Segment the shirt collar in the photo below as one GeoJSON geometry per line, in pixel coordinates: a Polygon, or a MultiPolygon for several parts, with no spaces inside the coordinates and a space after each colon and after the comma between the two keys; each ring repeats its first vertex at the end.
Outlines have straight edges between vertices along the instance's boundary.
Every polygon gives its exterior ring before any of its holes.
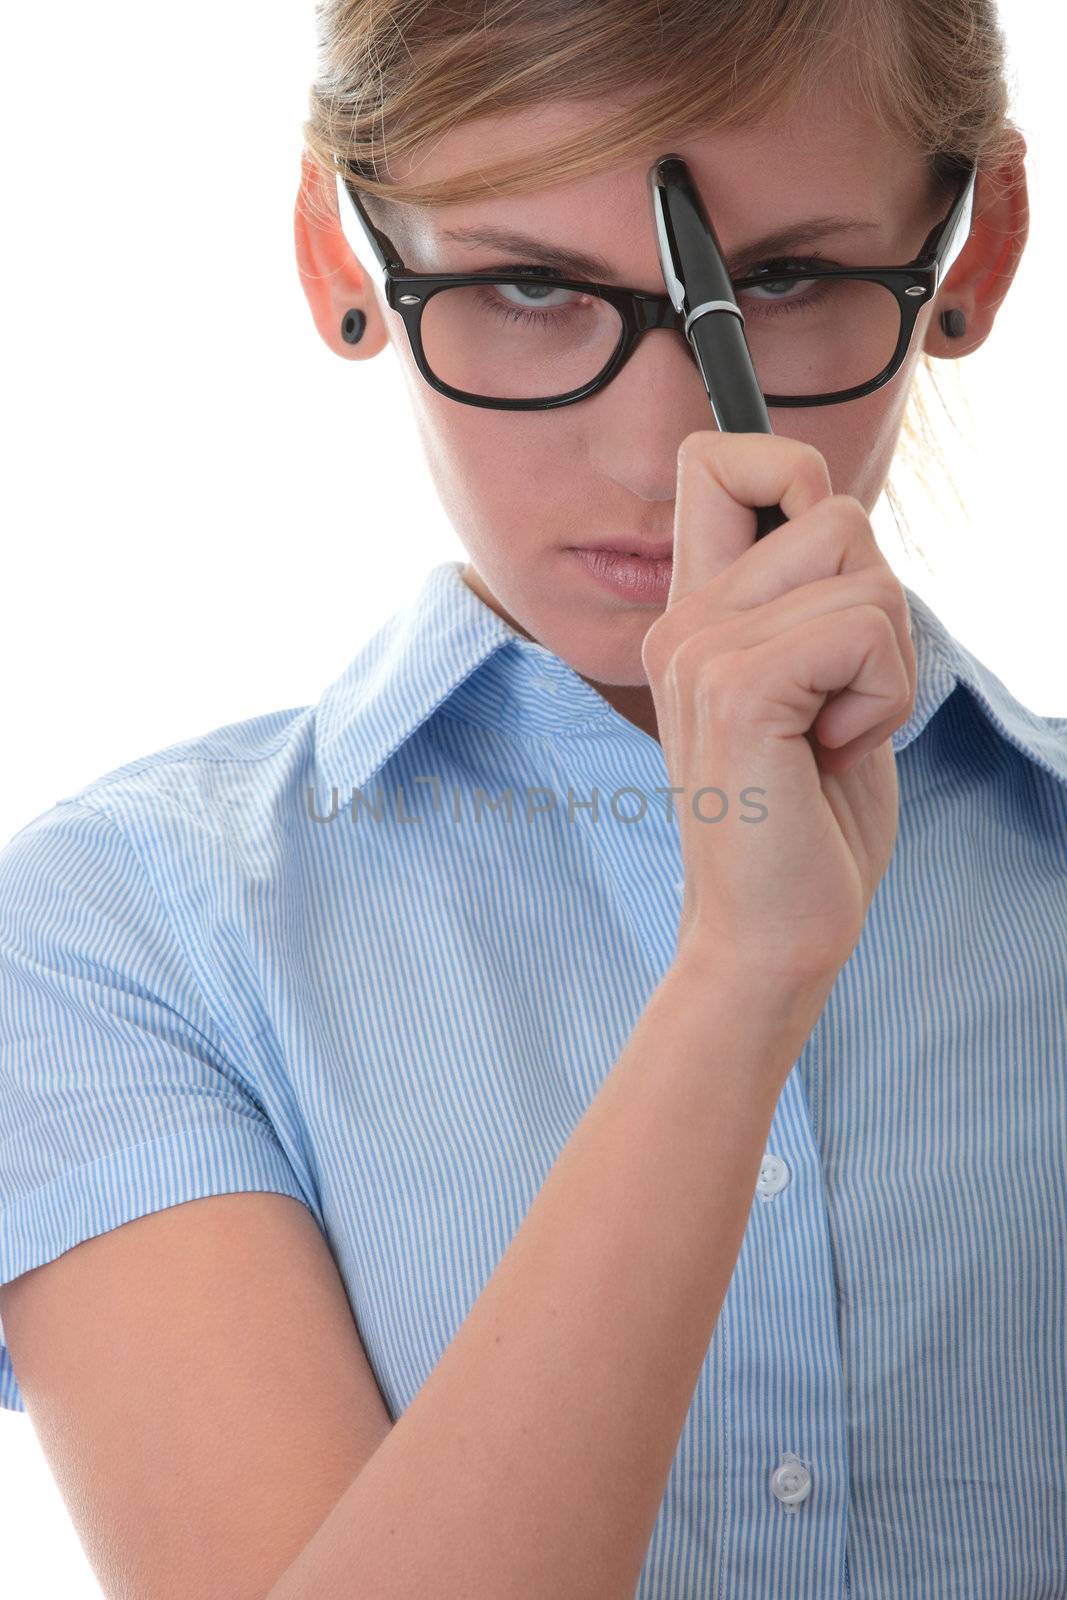
{"type": "Polygon", "coordinates": [[[1040,716],[1017,700],[993,671],[959,643],[921,597],[904,585],[911,615],[917,672],[916,702],[910,719],[891,736],[894,749],[900,751],[916,737],[959,684],[968,692],[994,732],[1043,770],[1067,786],[1067,718],[1040,716]]]}
{"type": "MultiPolygon", "coordinates": [[[[621,716],[559,656],[521,635],[469,588],[460,575],[464,563],[457,560],[439,564],[426,575],[410,605],[391,616],[323,695],[316,711],[315,753],[319,777],[343,792],[364,788],[396,750],[470,679],[465,703],[472,707],[473,676],[494,660],[497,687],[504,681],[511,695],[525,687],[524,713],[537,718],[537,732],[568,737],[593,722],[639,739],[648,737],[621,716]],[[554,691],[548,699],[534,685],[545,685],[554,691]]],[[[958,684],[967,689],[994,730],[1038,766],[1067,785],[1067,718],[1042,718],[1019,703],[991,671],[954,639],[927,604],[906,586],[917,667],[917,691],[912,715],[891,737],[897,753],[913,742],[958,684]]]]}

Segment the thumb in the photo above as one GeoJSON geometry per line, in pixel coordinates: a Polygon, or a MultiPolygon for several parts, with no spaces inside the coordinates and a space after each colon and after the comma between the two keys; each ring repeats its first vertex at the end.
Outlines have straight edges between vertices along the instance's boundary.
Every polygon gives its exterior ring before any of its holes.
{"type": "Polygon", "coordinates": [[[673,567],[667,606],[709,583],[755,543],[756,506],[780,505],[787,519],[795,518],[832,492],[826,460],[815,447],[787,436],[706,430],[687,435],[679,449],[675,508],[673,567]]]}

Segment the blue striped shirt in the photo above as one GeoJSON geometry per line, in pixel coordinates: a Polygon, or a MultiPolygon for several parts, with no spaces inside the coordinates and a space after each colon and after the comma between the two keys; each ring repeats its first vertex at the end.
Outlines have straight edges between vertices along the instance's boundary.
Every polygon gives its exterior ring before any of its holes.
{"type": "MultiPolygon", "coordinates": [[[[682,897],[680,841],[662,750],[549,650],[520,636],[464,585],[459,561],[435,566],[315,705],[247,719],[130,762],[63,799],[19,830],[0,852],[0,1282],[129,1220],[200,1196],[247,1189],[288,1193],[309,1208],[332,1252],[388,1412],[398,1418],[453,1339],[673,958],[682,897]]],[[[862,934],[778,1100],[739,1259],[684,1424],[636,1594],[639,1600],[780,1595],[785,1600],[1053,1600],[1067,1596],[1067,722],[1030,712],[908,591],[919,677],[914,714],[893,736],[901,797],[897,845],[862,934]]],[[[0,1401],[24,1410],[14,1369],[1,1350],[0,1401]]]]}

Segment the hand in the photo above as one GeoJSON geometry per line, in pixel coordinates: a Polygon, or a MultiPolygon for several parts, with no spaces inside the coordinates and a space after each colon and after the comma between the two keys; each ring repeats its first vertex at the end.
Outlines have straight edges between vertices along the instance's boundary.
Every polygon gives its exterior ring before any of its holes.
{"type": "MultiPolygon", "coordinates": [[[[859,939],[871,898],[890,860],[898,826],[898,789],[891,734],[907,720],[915,701],[915,666],[905,592],[880,552],[865,510],[855,497],[833,494],[825,459],[816,448],[784,436],[703,431],[688,435],[679,452],[672,581],[665,610],[646,633],[641,652],[657,715],[660,742],[677,796],[685,882],[679,940],[782,982],[835,977],[859,939]],[[698,790],[712,786],[725,792],[729,808],[720,821],[700,820],[691,802],[698,790]],[[778,503],[790,520],[756,543],[754,507],[778,503]]],[[[697,804],[706,816],[722,811],[721,797],[705,794],[697,804]]]]}

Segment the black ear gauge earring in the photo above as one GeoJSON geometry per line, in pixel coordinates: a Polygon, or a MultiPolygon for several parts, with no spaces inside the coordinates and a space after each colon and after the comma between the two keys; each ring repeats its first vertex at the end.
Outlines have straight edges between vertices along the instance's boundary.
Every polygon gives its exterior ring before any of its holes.
{"type": "Polygon", "coordinates": [[[341,332],[343,340],[350,344],[358,343],[362,336],[366,326],[366,315],[357,309],[350,309],[344,316],[341,323],[341,332]]]}
{"type": "Polygon", "coordinates": [[[958,308],[954,308],[940,313],[940,326],[947,337],[954,338],[962,336],[966,330],[966,317],[963,311],[958,308]]]}

